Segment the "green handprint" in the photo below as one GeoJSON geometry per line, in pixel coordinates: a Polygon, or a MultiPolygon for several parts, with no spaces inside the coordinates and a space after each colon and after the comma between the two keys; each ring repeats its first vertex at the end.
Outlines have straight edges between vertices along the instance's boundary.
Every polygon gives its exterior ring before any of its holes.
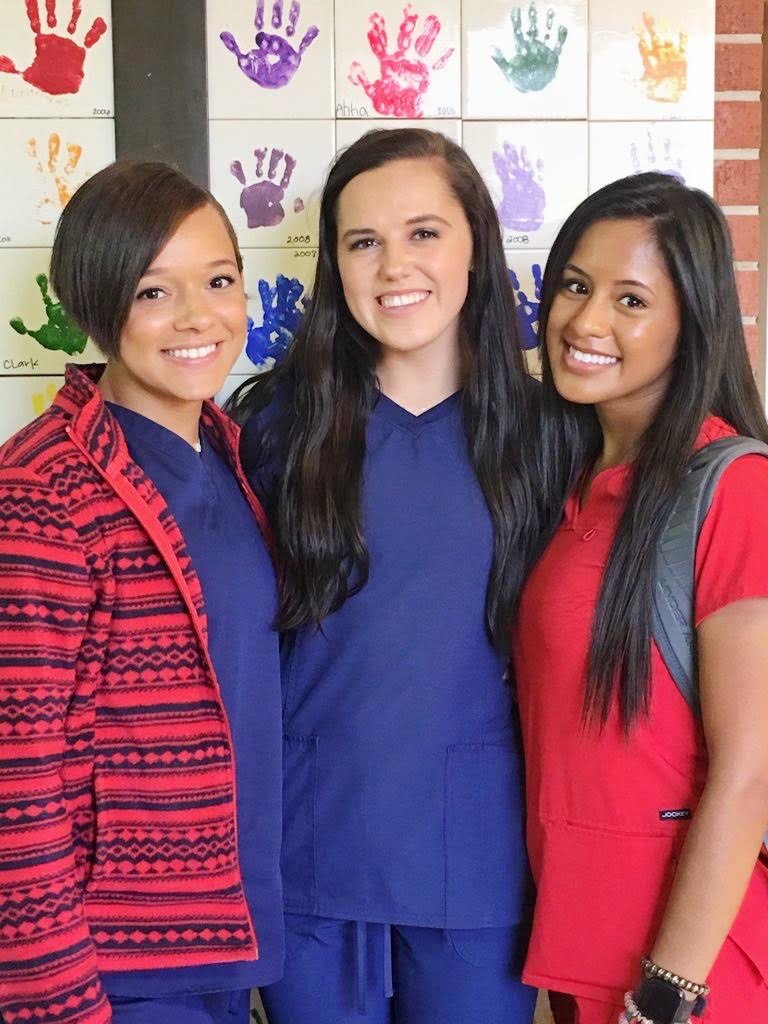
{"type": "Polygon", "coordinates": [[[70,321],[61,304],[53,301],[49,293],[47,276],[41,272],[35,279],[43,300],[48,321],[35,330],[28,329],[21,318],[17,317],[10,320],[10,325],[18,334],[31,336],[43,347],[49,350],[62,351],[70,355],[80,354],[84,351],[87,341],[87,335],[82,332],[70,321]]]}
{"type": "Polygon", "coordinates": [[[511,14],[515,43],[515,55],[509,59],[496,47],[492,56],[507,80],[522,92],[539,91],[546,87],[554,78],[557,72],[560,58],[568,33],[567,27],[561,25],[557,31],[557,42],[550,47],[549,43],[556,13],[550,7],[546,16],[546,30],[542,39],[539,35],[537,7],[533,0],[528,7],[528,32],[524,35],[522,27],[521,7],[513,7],[511,14]]]}

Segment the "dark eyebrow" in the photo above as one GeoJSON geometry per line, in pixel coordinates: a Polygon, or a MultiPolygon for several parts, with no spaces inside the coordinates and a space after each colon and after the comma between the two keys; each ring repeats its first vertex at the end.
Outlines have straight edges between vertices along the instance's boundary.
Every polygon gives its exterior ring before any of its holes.
{"type": "MultiPolygon", "coordinates": [[[[640,281],[629,279],[615,280],[614,284],[619,285],[643,288],[651,294],[655,294],[649,285],[640,281]]],[[[576,265],[571,263],[567,263],[563,270],[570,270],[577,273],[587,279],[591,280],[590,275],[576,265]]]]}
{"type": "MultiPolygon", "coordinates": [[[[423,214],[408,219],[405,223],[409,226],[429,221],[437,221],[449,227],[452,225],[444,218],[436,214],[423,214]]],[[[341,242],[351,237],[358,236],[376,234],[375,229],[371,228],[353,228],[346,231],[341,238],[341,242]]]]}
{"type": "MultiPolygon", "coordinates": [[[[172,268],[154,265],[148,268],[142,276],[142,279],[149,276],[160,275],[172,272],[172,268]]],[[[237,267],[236,261],[230,258],[226,258],[212,261],[208,263],[206,269],[213,269],[224,266],[233,267],[237,267]]]]}

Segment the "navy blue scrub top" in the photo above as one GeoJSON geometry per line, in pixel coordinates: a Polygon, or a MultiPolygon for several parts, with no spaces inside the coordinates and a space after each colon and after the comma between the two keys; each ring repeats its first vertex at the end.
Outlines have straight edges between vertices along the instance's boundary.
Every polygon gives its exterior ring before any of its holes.
{"type": "Polygon", "coordinates": [[[194,568],[200,579],[208,620],[210,654],[217,676],[233,739],[237,777],[237,806],[240,862],[246,896],[259,941],[260,958],[256,961],[153,970],[105,972],[101,976],[107,994],[151,998],[171,994],[242,989],[271,983],[282,976],[284,953],[283,905],[280,872],[282,757],[278,636],[271,628],[276,610],[276,586],[273,568],[258,525],[229,465],[201,435],[202,451],[199,455],[186,441],[153,421],[115,404],[107,403],[124,431],[131,456],[160,491],[182,532],[194,568]]]}
{"type": "MultiPolygon", "coordinates": [[[[524,842],[520,750],[503,658],[492,647],[485,628],[484,607],[493,550],[492,522],[471,463],[462,419],[461,394],[457,394],[417,417],[380,394],[368,425],[363,476],[363,527],[370,554],[370,576],[367,584],[324,621],[322,631],[308,627],[285,639],[283,650],[284,750],[284,839],[282,863],[286,908],[295,913],[364,921],[452,928],[505,927],[523,919],[528,897],[528,871],[524,842]]],[[[271,487],[258,465],[261,432],[270,424],[270,408],[246,424],[241,451],[257,491],[271,487]]]]}

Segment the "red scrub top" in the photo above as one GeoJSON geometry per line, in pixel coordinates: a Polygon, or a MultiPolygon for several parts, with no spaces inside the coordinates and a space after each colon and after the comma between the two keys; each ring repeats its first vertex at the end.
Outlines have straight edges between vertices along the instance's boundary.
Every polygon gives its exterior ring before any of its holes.
{"type": "MultiPolygon", "coordinates": [[[[514,658],[526,758],[527,838],[538,898],[524,980],[530,984],[620,1004],[622,994],[636,983],[640,957],[649,953],[661,921],[680,850],[707,776],[707,756],[702,728],[679,693],[654,644],[652,651],[651,716],[641,717],[627,742],[615,706],[603,731],[581,724],[591,624],[604,568],[626,498],[630,465],[612,467],[595,477],[583,508],[574,494],[567,502],[562,523],[524,588],[514,639],[514,658]]],[[[699,539],[696,562],[696,623],[734,600],[768,595],[768,458],[743,455],[725,471],[699,539]]],[[[756,966],[763,979],[768,979],[768,865],[759,862],[730,935],[756,966]]],[[[721,420],[712,416],[705,421],[696,446],[735,432],[721,420]]]]}

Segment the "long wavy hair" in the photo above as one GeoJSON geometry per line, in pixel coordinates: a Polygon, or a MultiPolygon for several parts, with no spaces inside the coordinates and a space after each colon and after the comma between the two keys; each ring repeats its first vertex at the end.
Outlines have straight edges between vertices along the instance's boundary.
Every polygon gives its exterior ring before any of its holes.
{"type": "Polygon", "coordinates": [[[361,484],[368,420],[378,394],[376,370],[381,354],[381,345],[354,320],[345,303],[337,261],[337,205],[344,187],[358,175],[400,159],[432,160],[442,169],[469,222],[473,243],[473,269],[469,276],[468,294],[460,316],[460,330],[467,361],[463,392],[463,417],[472,463],[490,511],[494,529],[494,557],[488,583],[485,614],[490,638],[503,649],[541,514],[531,419],[533,383],[527,378],[519,340],[513,292],[505,262],[495,208],[485,184],[465,151],[439,133],[412,128],[372,130],[336,157],[321,198],[318,261],[311,302],[283,365],[239,388],[229,408],[241,422],[265,408],[278,392],[285,414],[266,431],[257,449],[243,452],[250,473],[268,463],[279,443],[281,471],[273,507],[282,573],[277,626],[285,630],[320,622],[367,582],[370,562],[361,520],[361,484]]]}
{"type": "Polygon", "coordinates": [[[660,532],[705,418],[713,413],[729,423],[741,434],[768,441],[768,427],[747,356],[727,222],[715,202],[703,192],[688,187],[670,175],[650,171],[615,181],[587,198],[566,220],[553,246],[544,276],[539,323],[543,370],[543,405],[546,422],[557,424],[542,459],[571,467],[559,503],[601,452],[602,435],[594,406],[570,403],[557,394],[545,342],[550,310],[564,279],[564,270],[584,232],[597,222],[611,220],[646,220],[662,256],[679,303],[681,327],[668,388],[641,440],[626,505],[608,559],[593,620],[583,718],[604,725],[616,698],[625,729],[649,709],[652,593],[655,553],[660,532]]]}

